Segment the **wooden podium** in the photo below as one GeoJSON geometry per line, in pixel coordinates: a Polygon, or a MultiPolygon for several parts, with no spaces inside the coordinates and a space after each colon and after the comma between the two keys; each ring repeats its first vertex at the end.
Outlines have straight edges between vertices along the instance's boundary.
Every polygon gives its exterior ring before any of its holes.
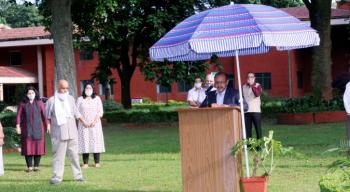
{"type": "Polygon", "coordinates": [[[240,107],[227,107],[223,108],[208,108],[178,109],[179,117],[180,140],[181,152],[182,174],[183,188],[183,192],[240,192],[239,182],[241,170],[241,157],[233,158],[230,154],[232,146],[241,138],[241,128],[240,107]]]}

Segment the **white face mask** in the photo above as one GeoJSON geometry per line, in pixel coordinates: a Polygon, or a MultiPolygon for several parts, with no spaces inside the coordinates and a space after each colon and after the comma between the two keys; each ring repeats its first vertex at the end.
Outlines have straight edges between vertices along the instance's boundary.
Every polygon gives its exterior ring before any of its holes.
{"type": "Polygon", "coordinates": [[[198,89],[201,88],[202,84],[203,83],[196,83],[195,82],[194,87],[198,89]]]}
{"type": "Polygon", "coordinates": [[[27,95],[28,99],[31,101],[33,101],[34,100],[36,95],[34,94],[29,94],[31,95],[27,95]]]}
{"type": "Polygon", "coordinates": [[[90,88],[89,90],[85,90],[85,92],[86,96],[90,97],[93,93],[93,92],[90,88]]]}
{"type": "Polygon", "coordinates": [[[58,93],[58,98],[61,100],[66,100],[67,96],[68,98],[69,92],[68,91],[65,93],[58,93]]]}

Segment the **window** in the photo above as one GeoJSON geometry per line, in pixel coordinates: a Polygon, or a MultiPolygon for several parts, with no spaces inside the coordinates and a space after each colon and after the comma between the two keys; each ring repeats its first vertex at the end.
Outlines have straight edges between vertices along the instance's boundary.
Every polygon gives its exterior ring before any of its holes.
{"type": "Polygon", "coordinates": [[[80,60],[92,60],[93,58],[93,51],[83,50],[81,51],[80,52],[80,60]]]}
{"type": "Polygon", "coordinates": [[[188,83],[187,84],[184,80],[183,82],[178,82],[177,85],[177,91],[180,92],[188,92],[192,87],[192,85],[188,83]]]}
{"type": "Polygon", "coordinates": [[[262,85],[263,89],[268,90],[272,88],[271,73],[255,73],[256,81],[262,85]]]}
{"type": "Polygon", "coordinates": [[[157,92],[160,93],[169,93],[173,90],[171,90],[171,86],[167,86],[157,85],[157,92]]]}
{"type": "Polygon", "coordinates": [[[85,85],[89,83],[93,84],[93,81],[89,80],[81,80],[80,83],[80,88],[81,94],[83,92],[84,88],[85,85]]]}
{"type": "Polygon", "coordinates": [[[303,87],[303,75],[302,71],[297,71],[297,87],[300,89],[304,88],[303,87]]]}
{"type": "MultiPolygon", "coordinates": [[[[106,95],[106,91],[105,93],[106,89],[106,84],[99,84],[99,91],[100,95],[106,95]]],[[[110,82],[110,91],[111,95],[114,95],[114,83],[112,82],[110,82]]]]}
{"type": "Polygon", "coordinates": [[[12,51],[14,52],[10,52],[10,65],[15,66],[21,65],[22,64],[21,61],[22,60],[21,57],[21,52],[17,51],[12,51]]]}

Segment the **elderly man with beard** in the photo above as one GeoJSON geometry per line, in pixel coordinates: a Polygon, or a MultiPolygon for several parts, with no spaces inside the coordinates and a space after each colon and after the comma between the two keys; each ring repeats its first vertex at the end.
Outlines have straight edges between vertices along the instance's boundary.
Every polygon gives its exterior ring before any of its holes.
{"type": "Polygon", "coordinates": [[[50,181],[50,183],[55,185],[61,183],[63,178],[65,157],[67,153],[67,155],[70,160],[73,174],[75,181],[80,182],[84,181],[81,170],[79,162],[78,147],[78,136],[76,123],[76,119],[82,120],[81,115],[77,109],[75,103],[75,99],[70,95],[68,91],[69,87],[69,83],[65,80],[60,80],[58,84],[58,88],[54,95],[55,96],[50,97],[47,103],[46,108],[46,118],[50,121],[51,127],[51,139],[52,143],[53,163],[53,176],[50,181]]]}

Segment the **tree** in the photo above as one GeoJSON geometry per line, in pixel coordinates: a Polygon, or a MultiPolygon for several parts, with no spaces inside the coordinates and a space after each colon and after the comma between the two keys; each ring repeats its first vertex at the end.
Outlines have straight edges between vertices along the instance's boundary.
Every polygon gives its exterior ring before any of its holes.
{"type": "Polygon", "coordinates": [[[330,23],[331,17],[331,0],[303,0],[304,4],[305,4],[309,11],[309,15],[311,23],[311,27],[318,31],[320,38],[320,46],[313,48],[312,63],[312,80],[313,94],[318,98],[328,99],[332,98],[332,90],[331,86],[332,76],[331,46],[331,27],[330,23]]]}
{"type": "Polygon", "coordinates": [[[46,25],[51,33],[53,37],[54,42],[55,64],[55,85],[61,79],[66,79],[70,83],[69,90],[72,95],[75,96],[77,95],[76,75],[76,66],[74,62],[74,53],[72,35],[73,29],[71,13],[71,7],[73,0],[44,0],[41,6],[42,12],[46,17],[46,25]]]}
{"type": "Polygon", "coordinates": [[[38,26],[42,25],[43,16],[39,13],[38,7],[34,5],[29,3],[17,4],[16,1],[4,0],[0,0],[0,23],[9,25],[13,28],[23,27],[38,26]]]}
{"type": "Polygon", "coordinates": [[[262,4],[271,6],[279,8],[292,7],[302,6],[303,4],[302,0],[235,0],[236,3],[245,3],[258,4],[262,4]]]}
{"type": "MultiPolygon", "coordinates": [[[[171,86],[175,82],[183,82],[187,84],[192,84],[197,76],[201,78],[201,79],[205,79],[206,72],[210,67],[209,63],[201,61],[193,62],[170,62],[166,61],[164,62],[154,62],[148,63],[144,65],[141,65],[141,70],[146,80],[155,81],[159,85],[167,87],[171,86]]],[[[168,99],[165,100],[168,101],[168,99]]]]}
{"type": "Polygon", "coordinates": [[[174,26],[178,22],[195,13],[195,4],[199,2],[194,0],[180,0],[176,1],[162,0],[129,0],[125,1],[109,0],[83,0],[74,2],[73,9],[73,22],[77,24],[80,37],[88,37],[91,44],[100,54],[108,55],[105,60],[100,60],[100,64],[109,66],[112,69],[116,69],[120,78],[121,86],[121,97],[124,108],[131,108],[130,81],[137,66],[149,63],[148,54],[148,49],[158,39],[174,26]]]}

